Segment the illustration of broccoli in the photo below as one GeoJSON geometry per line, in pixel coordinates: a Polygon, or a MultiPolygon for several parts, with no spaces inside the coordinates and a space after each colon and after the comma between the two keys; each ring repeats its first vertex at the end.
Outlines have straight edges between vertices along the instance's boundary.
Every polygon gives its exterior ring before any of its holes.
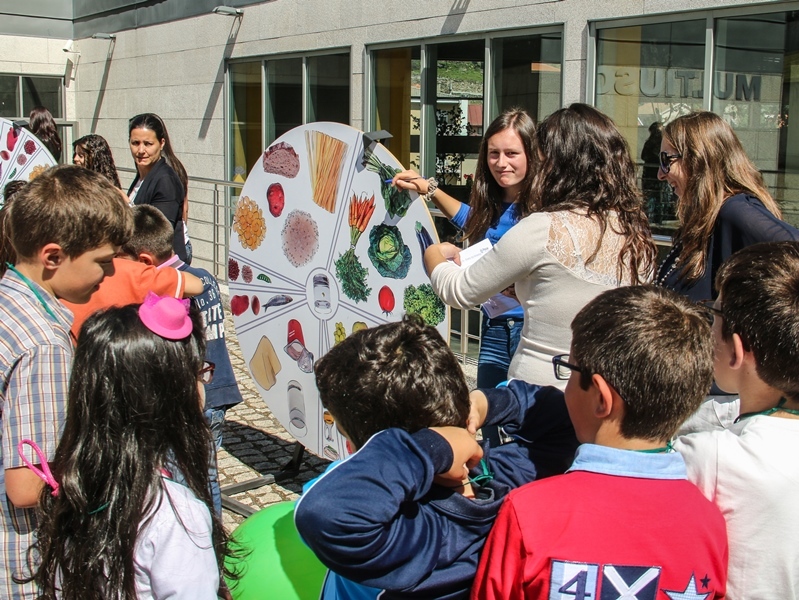
{"type": "Polygon", "coordinates": [[[443,302],[438,298],[430,284],[424,283],[418,286],[410,285],[405,288],[403,304],[404,311],[408,314],[417,314],[421,316],[425,323],[431,326],[436,326],[444,320],[446,316],[446,308],[443,302]]]}

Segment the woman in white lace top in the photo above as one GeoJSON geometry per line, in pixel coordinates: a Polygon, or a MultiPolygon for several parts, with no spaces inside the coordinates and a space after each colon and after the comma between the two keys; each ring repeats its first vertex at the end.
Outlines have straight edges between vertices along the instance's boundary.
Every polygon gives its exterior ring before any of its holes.
{"type": "Polygon", "coordinates": [[[563,385],[554,378],[551,357],[569,352],[571,339],[570,324],[576,313],[595,296],[609,288],[646,282],[652,278],[656,251],[635,178],[635,167],[626,142],[612,121],[596,109],[584,104],[573,104],[550,115],[538,126],[537,139],[542,164],[532,187],[539,212],[524,216],[477,262],[466,268],[457,266],[459,249],[447,243],[432,246],[425,252],[425,261],[433,287],[443,301],[452,306],[466,308],[482,302],[515,282],[517,297],[526,311],[521,341],[511,363],[509,377],[546,385],[563,385]]]}

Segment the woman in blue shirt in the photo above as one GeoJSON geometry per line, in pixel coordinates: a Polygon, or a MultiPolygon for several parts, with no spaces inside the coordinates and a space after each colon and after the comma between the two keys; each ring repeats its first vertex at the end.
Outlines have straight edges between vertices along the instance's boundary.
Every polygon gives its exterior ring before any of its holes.
{"type": "MultiPolygon", "coordinates": [[[[452,223],[464,231],[464,236],[471,245],[488,238],[493,245],[516,223],[521,215],[533,212],[531,188],[539,153],[535,151],[535,123],[523,109],[513,108],[504,112],[489,125],[482,140],[469,204],[464,204],[438,188],[438,182],[433,178],[425,180],[412,170],[403,171],[395,176],[393,184],[399,188],[417,191],[426,200],[431,200],[452,223]]],[[[511,358],[516,350],[522,330],[524,311],[520,305],[490,319],[484,307],[477,379],[477,387],[490,388],[506,380],[511,358]]],[[[503,294],[514,296],[513,286],[503,294]]]]}

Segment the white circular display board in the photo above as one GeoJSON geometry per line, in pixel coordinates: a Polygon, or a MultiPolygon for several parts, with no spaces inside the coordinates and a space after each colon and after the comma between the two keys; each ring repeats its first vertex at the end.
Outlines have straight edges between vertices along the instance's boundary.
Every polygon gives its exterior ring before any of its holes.
{"type": "Polygon", "coordinates": [[[346,442],[319,400],[312,365],[338,341],[358,330],[401,319],[407,307],[424,307],[423,316],[447,339],[449,328],[449,313],[432,292],[422,261],[423,245],[438,241],[428,209],[415,193],[402,192],[385,183],[402,167],[380,143],[364,157],[363,133],[339,123],[319,122],[295,128],[270,145],[250,173],[239,198],[230,235],[229,286],[235,328],[245,360],[265,402],[278,420],[310,451],[333,460],[347,456],[346,442]]]}
{"type": "Polygon", "coordinates": [[[15,127],[12,121],[0,118],[0,207],[4,202],[4,195],[5,185],[11,181],[17,180],[30,181],[46,169],[57,164],[56,161],[38,138],[25,128],[15,127]]]}

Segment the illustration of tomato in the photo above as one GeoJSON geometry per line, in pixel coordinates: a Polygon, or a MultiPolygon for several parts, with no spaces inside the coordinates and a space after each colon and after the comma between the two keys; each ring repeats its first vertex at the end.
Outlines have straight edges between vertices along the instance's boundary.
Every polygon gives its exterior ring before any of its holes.
{"type": "Polygon", "coordinates": [[[378,293],[378,297],[379,305],[384,314],[389,315],[391,314],[395,306],[395,298],[393,293],[388,286],[383,286],[378,293]]]}

